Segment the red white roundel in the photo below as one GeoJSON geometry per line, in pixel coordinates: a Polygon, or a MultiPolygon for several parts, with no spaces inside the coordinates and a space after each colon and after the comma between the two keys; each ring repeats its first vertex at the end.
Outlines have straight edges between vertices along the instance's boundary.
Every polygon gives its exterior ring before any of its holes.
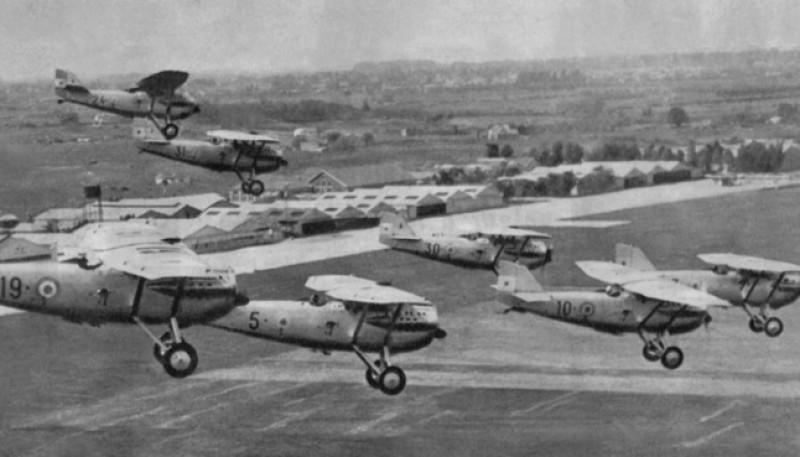
{"type": "Polygon", "coordinates": [[[40,281],[37,286],[37,291],[40,296],[44,298],[51,298],[58,294],[59,290],[59,284],[54,280],[49,278],[45,278],[40,281]]]}

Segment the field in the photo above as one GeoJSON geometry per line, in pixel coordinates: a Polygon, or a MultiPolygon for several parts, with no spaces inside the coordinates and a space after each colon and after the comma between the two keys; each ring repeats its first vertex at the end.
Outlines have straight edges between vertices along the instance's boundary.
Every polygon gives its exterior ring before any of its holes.
{"type": "MultiPolygon", "coordinates": [[[[0,360],[4,381],[0,391],[0,441],[5,455],[104,455],[122,450],[125,455],[375,455],[788,455],[799,451],[797,415],[800,411],[796,348],[800,342],[800,311],[795,305],[779,311],[787,329],[777,340],[750,333],[741,310],[717,311],[708,330],[674,338],[688,356],[683,366],[673,373],[643,361],[636,336],[613,337],[531,316],[497,313],[501,307],[492,301],[494,276],[489,272],[464,270],[391,251],[381,251],[243,276],[239,281],[253,298],[296,298],[306,294],[301,285],[310,274],[345,273],[385,279],[437,302],[447,338],[422,351],[393,358],[409,375],[409,385],[402,395],[390,399],[365,387],[362,367],[352,354],[325,355],[200,327],[186,331],[202,357],[200,368],[190,380],[169,380],[151,358],[149,343],[138,329],[121,327],[81,328],[49,317],[21,314],[0,319],[0,360]]],[[[594,217],[631,220],[630,224],[607,229],[561,229],[555,232],[556,260],[537,276],[547,286],[592,285],[572,264],[577,259],[608,259],[616,241],[640,244],[657,266],[668,268],[700,267],[697,252],[731,251],[790,261],[800,258],[797,214],[792,209],[800,190],[754,192],[625,211],[594,217]]]]}

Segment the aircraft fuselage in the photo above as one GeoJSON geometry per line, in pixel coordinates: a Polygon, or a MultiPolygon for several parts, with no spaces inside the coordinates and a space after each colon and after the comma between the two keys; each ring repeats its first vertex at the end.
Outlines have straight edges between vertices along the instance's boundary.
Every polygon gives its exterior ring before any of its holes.
{"type": "Polygon", "coordinates": [[[503,304],[516,310],[528,312],[552,319],[592,328],[599,331],[616,334],[638,331],[640,324],[645,332],[658,332],[665,330],[671,334],[685,333],[696,329],[710,318],[707,312],[686,309],[675,316],[682,305],[673,303],[665,303],[659,307],[661,302],[642,298],[624,291],[614,297],[603,291],[554,291],[523,294],[525,300],[511,295],[501,294],[498,298],[503,304]]]}
{"type": "MultiPolygon", "coordinates": [[[[384,344],[393,310],[371,308],[367,313],[365,321],[359,330],[359,321],[364,305],[331,301],[321,305],[314,305],[309,301],[253,301],[245,306],[239,307],[220,319],[207,324],[213,327],[260,338],[322,350],[339,350],[350,351],[356,342],[362,351],[380,351],[384,344]],[[358,328],[358,338],[353,341],[358,328]]],[[[428,346],[440,331],[435,307],[417,304],[404,304],[398,318],[392,330],[388,345],[392,352],[412,351],[428,346]]]]}
{"type": "Polygon", "coordinates": [[[276,171],[287,163],[285,159],[267,146],[260,149],[257,155],[249,155],[241,154],[229,143],[213,143],[209,141],[189,140],[174,140],[163,142],[150,142],[138,139],[134,142],[140,151],[178,161],[217,171],[233,171],[248,172],[252,170],[256,173],[264,173],[276,171]]]}
{"type": "MultiPolygon", "coordinates": [[[[26,311],[57,316],[73,322],[97,325],[104,323],[131,323],[132,307],[139,283],[138,278],[102,265],[94,269],[88,269],[71,262],[42,261],[36,262],[0,263],[0,304],[26,311]]],[[[182,327],[206,322],[224,315],[236,307],[235,301],[237,290],[234,276],[225,270],[220,270],[217,278],[212,280],[185,278],[181,297],[177,304],[176,317],[182,327]]],[[[145,281],[137,315],[146,323],[166,323],[172,315],[179,277],[145,281]]]]}
{"type": "Polygon", "coordinates": [[[183,96],[176,94],[169,98],[157,98],[153,100],[146,92],[130,92],[119,90],[79,90],[57,87],[56,92],[60,98],[58,103],[67,102],[81,105],[127,117],[147,117],[151,115],[161,119],[182,120],[199,111],[198,105],[183,96]]]}
{"type": "Polygon", "coordinates": [[[461,237],[447,237],[443,236],[413,240],[395,239],[388,237],[382,237],[381,242],[395,249],[407,252],[427,258],[472,268],[493,269],[496,260],[507,260],[516,261],[530,269],[534,269],[543,265],[547,262],[545,252],[538,253],[528,250],[522,255],[509,253],[505,248],[497,258],[501,247],[484,240],[472,240],[461,237]]]}

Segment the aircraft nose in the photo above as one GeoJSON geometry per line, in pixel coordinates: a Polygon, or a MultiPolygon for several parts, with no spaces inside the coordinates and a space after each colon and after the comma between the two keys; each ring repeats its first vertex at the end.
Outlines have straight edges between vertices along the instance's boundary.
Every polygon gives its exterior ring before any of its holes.
{"type": "Polygon", "coordinates": [[[553,252],[553,247],[549,245],[546,249],[544,260],[546,264],[552,262],[553,252]]]}
{"type": "Polygon", "coordinates": [[[434,338],[438,339],[442,339],[446,338],[447,334],[447,332],[441,328],[437,328],[434,333],[434,338]]]}
{"type": "Polygon", "coordinates": [[[196,104],[195,104],[193,109],[193,113],[196,114],[201,112],[200,106],[196,104]]]}

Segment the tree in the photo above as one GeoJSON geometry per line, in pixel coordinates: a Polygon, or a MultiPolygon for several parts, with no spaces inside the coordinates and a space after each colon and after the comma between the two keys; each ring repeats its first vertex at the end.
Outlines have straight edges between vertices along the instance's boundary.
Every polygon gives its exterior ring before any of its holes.
{"type": "Polygon", "coordinates": [[[500,153],[500,150],[498,145],[494,143],[488,143],[487,142],[486,147],[487,145],[486,156],[490,158],[494,158],[499,157],[500,153]]]}
{"type": "Polygon", "coordinates": [[[508,144],[504,144],[500,150],[499,152],[499,156],[505,158],[509,158],[513,156],[514,155],[514,151],[512,147],[508,144]]]}
{"type": "Polygon", "coordinates": [[[374,134],[370,132],[365,132],[362,136],[362,141],[364,142],[365,146],[369,146],[373,144],[374,144],[375,141],[374,134]]]}
{"type": "Polygon", "coordinates": [[[564,162],[568,164],[574,164],[581,163],[584,156],[585,152],[583,148],[580,144],[572,142],[566,142],[563,149],[563,154],[564,162]]]}
{"type": "Polygon", "coordinates": [[[798,114],[798,105],[794,104],[784,103],[780,103],[777,110],[777,114],[781,117],[782,120],[786,121],[793,120],[798,114]]]}
{"type": "Polygon", "coordinates": [[[667,117],[667,121],[672,124],[676,127],[680,127],[684,124],[689,123],[689,117],[683,107],[677,106],[673,106],[668,112],[667,117]]]}

